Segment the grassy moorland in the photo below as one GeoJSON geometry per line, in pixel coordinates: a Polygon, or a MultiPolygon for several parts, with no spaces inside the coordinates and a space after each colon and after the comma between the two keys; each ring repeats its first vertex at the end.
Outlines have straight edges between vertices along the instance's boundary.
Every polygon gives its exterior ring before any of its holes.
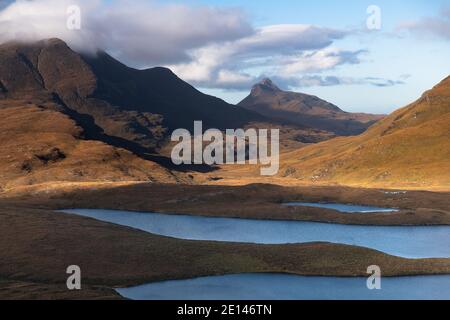
{"type": "Polygon", "coordinates": [[[361,135],[354,137],[334,139],[286,154],[282,162],[282,171],[291,173],[293,177],[305,181],[333,183],[348,185],[357,185],[361,187],[417,187],[428,189],[450,186],[450,77],[448,77],[432,89],[426,92],[415,102],[397,111],[378,122],[361,135]]]}
{"type": "Polygon", "coordinates": [[[168,279],[179,279],[210,275],[252,272],[279,272],[306,275],[364,276],[368,265],[378,264],[385,276],[450,273],[450,259],[424,259],[412,260],[390,256],[377,251],[358,247],[325,243],[281,245],[262,245],[180,240],[151,234],[86,218],[54,212],[48,209],[28,208],[23,205],[2,202],[0,212],[0,299],[75,299],[80,298],[99,299],[120,298],[112,288],[168,279]],[[74,263],[82,268],[82,290],[76,292],[65,290],[66,267],[74,263]]]}
{"type": "Polygon", "coordinates": [[[399,192],[390,190],[337,187],[284,187],[273,185],[223,186],[202,185],[154,184],[150,183],[128,184],[103,184],[81,185],[69,183],[57,185],[51,184],[24,188],[3,194],[2,202],[16,204],[25,207],[50,210],[72,208],[95,208],[161,212],[223,217],[311,221],[369,225],[450,225],[450,193],[442,192],[416,191],[399,192]],[[360,213],[346,214],[331,209],[296,207],[288,207],[281,204],[292,201],[349,203],[401,209],[397,212],[364,214],[360,213]]]}
{"type": "MultiPolygon", "coordinates": [[[[417,190],[450,191],[450,76],[424,94],[418,100],[380,120],[359,136],[339,137],[293,150],[282,151],[280,155],[280,169],[277,177],[259,177],[259,168],[252,166],[222,166],[220,171],[215,172],[208,177],[217,181],[217,183],[231,185],[242,185],[252,183],[266,183],[295,186],[302,185],[306,186],[317,185],[327,186],[334,185],[364,188],[375,188],[417,190]]],[[[203,183],[212,183],[203,177],[203,183]]]]}
{"type": "Polygon", "coordinates": [[[110,181],[131,180],[162,180],[170,182],[177,182],[176,178],[168,170],[153,162],[145,160],[124,149],[115,147],[95,139],[88,140],[84,138],[86,134],[76,121],[59,111],[60,106],[52,102],[41,101],[34,103],[25,101],[0,100],[0,147],[2,151],[0,155],[0,190],[14,188],[18,186],[57,181],[87,181],[106,180],[110,181]]]}

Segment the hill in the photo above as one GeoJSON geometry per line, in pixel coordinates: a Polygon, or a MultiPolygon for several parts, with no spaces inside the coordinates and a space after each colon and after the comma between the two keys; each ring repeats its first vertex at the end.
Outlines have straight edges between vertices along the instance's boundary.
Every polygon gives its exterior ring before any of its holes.
{"type": "Polygon", "coordinates": [[[250,95],[243,100],[238,105],[247,109],[261,114],[274,120],[281,121],[287,124],[300,125],[327,131],[339,135],[353,135],[361,133],[383,116],[377,115],[345,112],[336,106],[315,96],[294,92],[283,91],[278,87],[269,79],[265,79],[253,86],[250,95]]]}
{"type": "Polygon", "coordinates": [[[275,127],[282,129],[283,148],[292,148],[333,137],[330,133],[299,126],[284,126],[257,113],[229,104],[222,100],[202,93],[180,79],[168,69],[159,67],[143,70],[127,67],[104,52],[89,55],[75,52],[59,39],[49,39],[31,43],[10,42],[0,45],[0,131],[3,162],[1,166],[0,182],[3,187],[19,184],[33,184],[51,181],[114,181],[120,180],[173,182],[185,179],[185,171],[208,171],[214,168],[196,167],[182,168],[173,166],[166,152],[169,146],[168,138],[172,130],[179,128],[191,129],[195,120],[202,120],[204,129],[210,128],[275,127]]]}
{"type": "Polygon", "coordinates": [[[0,190],[25,185],[59,181],[95,181],[99,182],[108,181],[155,181],[176,182],[177,178],[168,170],[153,162],[142,159],[127,150],[114,147],[100,141],[83,139],[84,130],[76,124],[74,120],[58,110],[59,106],[48,104],[36,104],[26,101],[0,100],[0,147],[2,151],[0,155],[0,190]]]}
{"type": "Polygon", "coordinates": [[[350,185],[384,187],[415,187],[426,188],[441,187],[450,188],[450,77],[448,77],[432,89],[426,92],[416,102],[396,111],[384,119],[378,122],[361,135],[354,137],[340,137],[285,154],[282,159],[282,171],[292,178],[298,181],[322,183],[328,184],[333,183],[350,185]]]}
{"type": "Polygon", "coordinates": [[[230,105],[220,99],[203,94],[179,78],[168,69],[159,67],[143,70],[139,70],[127,67],[104,52],[93,55],[80,54],[70,49],[62,40],[51,39],[32,43],[7,43],[0,46],[0,86],[3,98],[14,99],[24,99],[52,101],[64,106],[72,118],[77,118],[78,123],[89,133],[93,123],[110,136],[123,139],[121,147],[132,148],[134,152],[145,151],[157,148],[164,140],[166,131],[178,128],[191,128],[195,120],[203,120],[205,127],[224,128],[242,127],[252,121],[263,121],[264,117],[244,109],[230,105]]]}

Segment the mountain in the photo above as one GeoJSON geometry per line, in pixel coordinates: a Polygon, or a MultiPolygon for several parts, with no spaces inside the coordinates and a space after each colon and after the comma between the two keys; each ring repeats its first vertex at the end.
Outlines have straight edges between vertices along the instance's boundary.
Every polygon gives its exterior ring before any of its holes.
{"type": "Polygon", "coordinates": [[[18,43],[10,43],[0,46],[0,87],[3,95],[10,99],[27,97],[36,99],[53,100],[66,107],[78,121],[95,123],[105,134],[125,140],[129,147],[134,146],[135,152],[140,148],[155,148],[162,140],[166,131],[178,128],[192,128],[194,120],[203,120],[205,127],[212,127],[221,129],[241,127],[252,121],[261,121],[265,118],[255,113],[229,104],[217,98],[203,94],[179,78],[168,69],[159,67],[143,70],[137,70],[126,66],[104,52],[93,55],[79,54],[70,49],[62,40],[51,39],[30,44],[18,43]]]}
{"type": "Polygon", "coordinates": [[[424,93],[417,101],[395,112],[378,122],[361,135],[353,137],[340,137],[295,151],[284,155],[282,161],[282,172],[287,172],[290,177],[300,181],[323,183],[327,184],[332,183],[376,187],[388,187],[450,188],[450,77],[448,77],[432,89],[424,93]]]}
{"type": "Polygon", "coordinates": [[[178,178],[168,170],[154,162],[145,160],[122,148],[118,148],[97,140],[88,140],[84,138],[85,131],[72,119],[59,110],[60,106],[50,102],[35,103],[25,100],[0,99],[0,164],[0,191],[20,186],[30,185],[49,182],[116,181],[152,181],[177,182],[178,178]]]}
{"type": "Polygon", "coordinates": [[[143,70],[127,67],[104,52],[89,55],[76,52],[59,39],[49,39],[31,43],[10,42],[0,45],[0,128],[2,155],[0,178],[0,188],[13,184],[32,184],[50,181],[114,181],[119,180],[175,182],[185,179],[185,171],[209,171],[215,169],[207,167],[175,167],[168,156],[161,151],[168,149],[168,139],[172,130],[179,128],[191,129],[195,120],[202,120],[205,128],[277,127],[282,129],[283,146],[296,146],[319,141],[333,137],[329,133],[298,126],[283,126],[255,112],[229,104],[222,100],[202,93],[180,79],[168,69],[159,67],[143,70]]]}
{"type": "Polygon", "coordinates": [[[50,181],[108,181],[125,180],[173,182],[183,178],[170,171],[174,168],[169,158],[153,153],[166,142],[169,131],[179,127],[190,128],[195,120],[203,120],[205,127],[230,128],[240,127],[254,121],[262,121],[264,117],[241,108],[230,105],[219,99],[202,93],[180,79],[168,69],[162,68],[138,70],[127,67],[103,52],[93,55],[85,55],[75,52],[59,39],[51,39],[30,43],[11,42],[0,45],[0,128],[2,156],[0,179],[0,187],[21,184],[32,184],[50,181]]]}
{"type": "Polygon", "coordinates": [[[336,106],[315,96],[300,93],[284,91],[280,89],[269,79],[265,79],[253,86],[250,95],[243,100],[238,105],[249,110],[259,113],[274,120],[282,121],[287,124],[301,125],[319,129],[335,133],[337,135],[353,135],[361,133],[383,116],[375,115],[345,112],[336,106]]]}

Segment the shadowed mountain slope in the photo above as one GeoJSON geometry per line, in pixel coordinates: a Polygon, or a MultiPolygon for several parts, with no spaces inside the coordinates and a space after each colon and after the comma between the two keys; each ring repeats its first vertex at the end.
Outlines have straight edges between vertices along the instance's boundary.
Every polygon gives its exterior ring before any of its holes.
{"type": "Polygon", "coordinates": [[[203,120],[205,127],[212,127],[221,129],[242,127],[252,121],[262,121],[264,117],[242,108],[230,105],[220,99],[203,94],[179,78],[169,70],[164,68],[155,68],[144,70],[138,70],[127,67],[103,52],[91,56],[78,54],[70,49],[62,40],[51,39],[30,44],[9,43],[0,46],[0,86],[3,97],[14,99],[50,99],[91,120],[108,135],[121,138],[147,149],[157,148],[164,139],[167,131],[179,128],[191,128],[195,120],[203,120]]]}
{"type": "Polygon", "coordinates": [[[96,182],[113,181],[149,181],[174,182],[178,180],[171,172],[157,164],[140,158],[125,149],[117,148],[100,141],[83,139],[84,131],[75,121],[58,110],[59,106],[55,104],[36,104],[25,101],[11,100],[0,100],[0,164],[0,190],[20,186],[51,182],[58,182],[69,181],[73,182],[90,181],[96,182]]]}
{"type": "MultiPolygon", "coordinates": [[[[172,130],[179,128],[192,129],[194,121],[202,119],[204,128],[215,128],[222,129],[247,127],[253,124],[264,127],[283,126],[280,122],[271,120],[257,113],[238,106],[231,105],[220,99],[202,93],[178,77],[168,69],[159,67],[143,70],[134,69],[126,66],[104,52],[99,52],[94,55],[80,54],[70,49],[62,40],[50,39],[29,44],[23,43],[7,43],[0,46],[0,98],[55,102],[63,107],[65,113],[75,120],[85,130],[86,138],[97,139],[107,136],[116,140],[101,140],[106,143],[125,148],[140,155],[157,150],[167,142],[167,137],[172,130]],[[104,135],[99,134],[99,129],[104,135]]],[[[301,141],[321,141],[330,137],[329,133],[313,130],[308,126],[286,126],[288,131],[299,130],[291,139],[295,140],[297,135],[301,141]]]]}
{"type": "Polygon", "coordinates": [[[353,135],[361,133],[383,116],[375,115],[345,112],[336,106],[315,96],[300,93],[284,91],[280,89],[269,79],[264,79],[253,87],[250,95],[238,104],[240,106],[275,120],[282,121],[288,124],[302,125],[327,131],[332,132],[338,135],[353,135]]]}
{"type": "MultiPolygon", "coordinates": [[[[7,43],[0,45],[0,113],[4,119],[0,124],[0,131],[3,137],[3,156],[10,157],[5,163],[15,168],[9,172],[4,166],[0,179],[4,183],[14,179],[15,183],[31,184],[54,180],[85,181],[96,180],[154,180],[173,181],[184,178],[172,176],[178,172],[194,171],[207,172],[215,169],[201,166],[181,168],[173,165],[167,154],[158,153],[163,147],[167,147],[168,137],[173,129],[181,128],[191,129],[195,120],[203,120],[204,128],[279,127],[284,127],[256,113],[204,94],[180,79],[168,69],[159,67],[145,70],[137,70],[126,66],[102,51],[94,55],[80,54],[72,50],[62,41],[57,38],[30,43],[7,43]],[[20,141],[22,151],[14,151],[14,144],[7,137],[12,128],[17,128],[10,133],[11,138],[20,141]],[[48,128],[37,124],[46,124],[48,128]]],[[[281,134],[296,146],[331,138],[329,133],[298,126],[285,126],[281,134]]]]}

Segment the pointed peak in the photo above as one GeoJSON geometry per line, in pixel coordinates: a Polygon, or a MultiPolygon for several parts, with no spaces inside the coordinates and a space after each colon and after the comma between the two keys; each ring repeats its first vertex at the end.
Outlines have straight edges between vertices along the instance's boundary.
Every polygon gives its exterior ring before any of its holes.
{"type": "Polygon", "coordinates": [[[263,86],[270,89],[275,90],[280,90],[274,83],[270,78],[265,78],[259,82],[258,85],[263,86]]]}
{"type": "Polygon", "coordinates": [[[28,43],[28,45],[46,47],[68,47],[67,43],[64,41],[58,38],[48,38],[50,39],[45,39],[37,41],[32,43],[28,43]]]}
{"type": "Polygon", "coordinates": [[[51,38],[47,39],[41,41],[48,44],[56,44],[67,45],[66,42],[59,38],[51,38]]]}
{"type": "Polygon", "coordinates": [[[253,94],[259,94],[263,92],[277,92],[282,90],[277,86],[274,84],[272,80],[268,78],[265,78],[253,86],[252,91],[253,94]]]}

